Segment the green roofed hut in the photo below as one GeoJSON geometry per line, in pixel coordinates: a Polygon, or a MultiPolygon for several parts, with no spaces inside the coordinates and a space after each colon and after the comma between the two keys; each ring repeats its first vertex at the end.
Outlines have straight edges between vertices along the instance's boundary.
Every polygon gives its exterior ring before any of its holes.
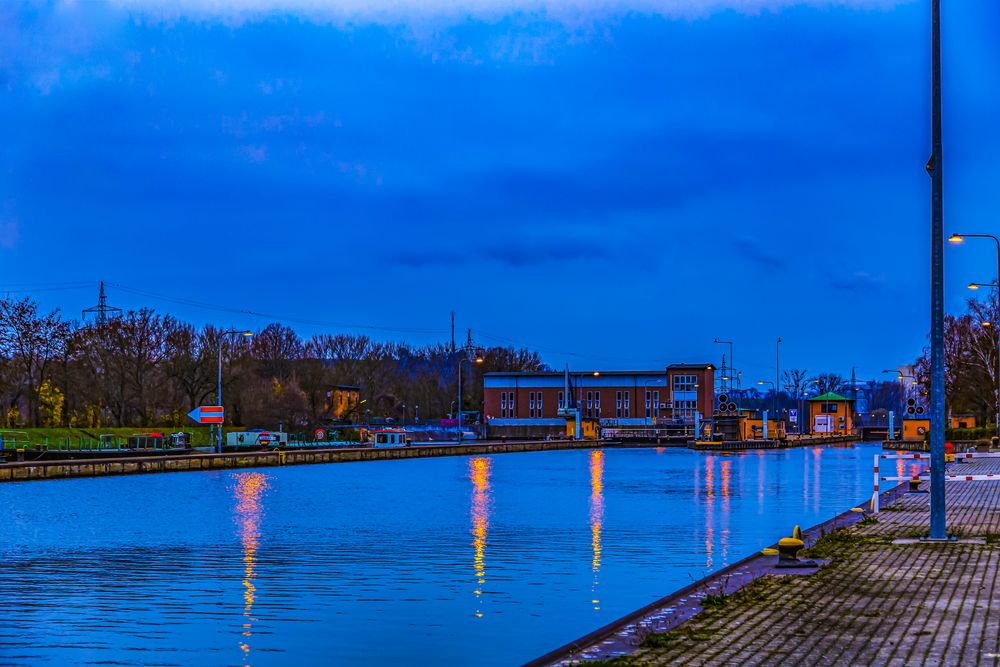
{"type": "Polygon", "coordinates": [[[848,434],[853,432],[854,400],[833,392],[826,393],[809,399],[810,411],[810,424],[813,432],[823,434],[848,434]]]}

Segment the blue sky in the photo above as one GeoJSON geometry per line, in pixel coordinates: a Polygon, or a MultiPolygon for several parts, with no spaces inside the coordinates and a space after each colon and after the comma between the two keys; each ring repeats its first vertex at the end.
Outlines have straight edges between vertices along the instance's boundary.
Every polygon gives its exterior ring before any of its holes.
{"type": "MultiPolygon", "coordinates": [[[[784,365],[872,376],[915,357],[925,342],[928,319],[929,180],[922,167],[929,153],[929,1],[617,0],[609,3],[482,0],[465,3],[181,0],[4,4],[0,8],[0,257],[4,289],[34,289],[37,284],[109,281],[111,302],[123,307],[150,306],[198,323],[259,327],[268,319],[171,299],[281,316],[304,335],[341,329],[422,343],[446,339],[450,311],[485,344],[512,342],[537,348],[553,366],[648,367],[672,361],[719,361],[714,336],[736,341],[737,364],[748,375],[772,376],[774,339],[782,336],[784,365]]],[[[945,218],[948,231],[996,232],[1000,218],[1000,40],[1000,4],[972,0],[945,6],[945,218]]],[[[961,310],[968,282],[994,279],[991,246],[972,242],[947,251],[948,309],[961,310]]],[[[34,292],[44,304],[74,315],[96,301],[96,287],[34,292]]]]}

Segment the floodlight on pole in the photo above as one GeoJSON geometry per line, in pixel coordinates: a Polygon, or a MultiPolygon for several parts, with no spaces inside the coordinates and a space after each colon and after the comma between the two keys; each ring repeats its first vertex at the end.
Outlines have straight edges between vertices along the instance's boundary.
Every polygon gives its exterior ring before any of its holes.
{"type": "MultiPolygon", "coordinates": [[[[222,354],[223,342],[227,336],[242,336],[248,338],[253,337],[253,332],[244,330],[231,329],[226,331],[220,332],[218,342],[218,358],[217,381],[217,401],[219,406],[223,406],[222,399],[222,354]]],[[[223,446],[223,425],[218,423],[217,451],[221,454],[223,446]]]]}

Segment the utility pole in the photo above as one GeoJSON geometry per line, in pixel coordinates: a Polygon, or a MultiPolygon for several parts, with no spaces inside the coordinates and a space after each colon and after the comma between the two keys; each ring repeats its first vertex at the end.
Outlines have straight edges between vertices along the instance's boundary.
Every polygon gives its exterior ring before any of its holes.
{"type": "Polygon", "coordinates": [[[454,353],[456,349],[455,344],[455,311],[451,311],[451,352],[454,353]]]}
{"type": "Polygon", "coordinates": [[[776,372],[774,388],[775,396],[774,416],[777,426],[781,420],[781,413],[779,412],[778,397],[778,390],[781,385],[780,382],[780,345],[783,341],[779,335],[776,342],[776,372]]]}
{"type": "Polygon", "coordinates": [[[930,540],[947,540],[944,474],[944,425],[945,409],[944,347],[943,192],[942,171],[943,167],[941,106],[940,0],[932,0],[932,154],[926,166],[932,180],[931,215],[931,329],[930,440],[931,479],[930,484],[930,540]]]}
{"type": "Polygon", "coordinates": [[[457,434],[459,445],[463,441],[462,424],[462,363],[471,355],[475,363],[482,363],[484,360],[480,351],[474,346],[471,334],[471,329],[468,329],[466,343],[458,352],[457,363],[458,361],[458,385],[457,408],[457,434]]]}

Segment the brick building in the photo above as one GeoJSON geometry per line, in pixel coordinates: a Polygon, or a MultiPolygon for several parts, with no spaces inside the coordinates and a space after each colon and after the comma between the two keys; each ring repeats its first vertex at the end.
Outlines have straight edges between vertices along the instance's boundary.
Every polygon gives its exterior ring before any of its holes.
{"type": "MultiPolygon", "coordinates": [[[[703,416],[712,414],[714,403],[714,367],[710,364],[673,364],[663,370],[641,371],[594,371],[569,373],[571,387],[570,392],[581,412],[581,417],[600,419],[603,425],[658,424],[692,424],[697,410],[703,416]]],[[[535,433],[544,428],[565,428],[565,418],[559,415],[559,409],[573,402],[567,401],[565,372],[495,372],[484,374],[484,414],[490,427],[535,427],[535,433]]]]}

